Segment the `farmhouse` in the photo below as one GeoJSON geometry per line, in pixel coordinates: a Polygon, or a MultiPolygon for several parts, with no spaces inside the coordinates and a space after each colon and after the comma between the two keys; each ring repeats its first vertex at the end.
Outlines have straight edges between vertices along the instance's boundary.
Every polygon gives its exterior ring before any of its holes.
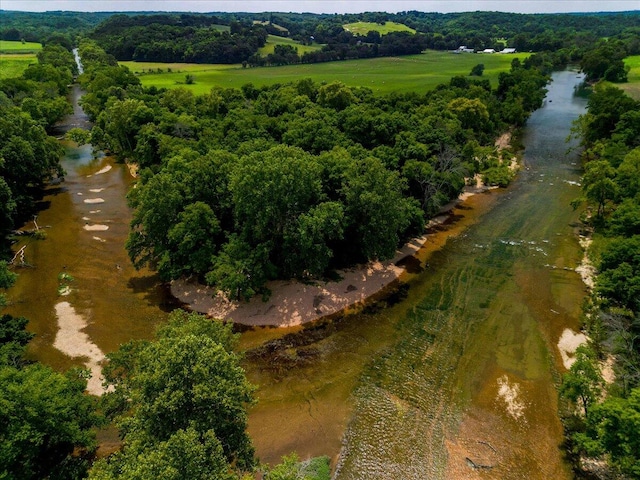
{"type": "Polygon", "coordinates": [[[455,53],[474,53],[474,49],[472,48],[468,48],[465,46],[460,46],[456,51],[455,49],[455,53]]]}
{"type": "Polygon", "coordinates": [[[479,53],[490,54],[496,53],[495,49],[490,48],[486,48],[488,49],[485,49],[481,52],[479,53]]]}
{"type": "Polygon", "coordinates": [[[512,54],[516,53],[516,49],[514,48],[505,48],[499,53],[506,54],[512,54]]]}

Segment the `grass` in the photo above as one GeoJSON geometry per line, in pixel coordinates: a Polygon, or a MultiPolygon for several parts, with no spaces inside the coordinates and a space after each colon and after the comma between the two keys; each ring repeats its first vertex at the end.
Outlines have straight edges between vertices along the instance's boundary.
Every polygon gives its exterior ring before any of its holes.
{"type": "Polygon", "coordinates": [[[637,100],[640,100],[640,55],[626,57],[624,61],[626,65],[632,67],[628,75],[628,83],[620,84],[616,84],[616,86],[627,92],[628,95],[637,100]]]}
{"type": "Polygon", "coordinates": [[[387,22],[383,25],[371,22],[356,22],[354,23],[346,24],[342,27],[346,30],[351,32],[356,35],[366,36],[369,31],[376,31],[383,35],[393,32],[400,32],[404,31],[412,33],[415,33],[415,30],[403,24],[392,22],[387,22]]]}
{"type": "Polygon", "coordinates": [[[42,45],[40,43],[30,42],[12,41],[0,40],[0,53],[5,54],[19,54],[34,53],[42,49],[42,45]]]}
{"type": "Polygon", "coordinates": [[[266,45],[258,50],[258,53],[263,56],[274,53],[274,49],[276,45],[288,45],[292,46],[298,50],[298,55],[302,56],[304,53],[312,51],[320,50],[323,46],[319,44],[307,45],[303,45],[289,38],[286,38],[273,35],[269,35],[267,41],[266,45]]]}
{"type": "Polygon", "coordinates": [[[0,53],[0,79],[13,78],[20,77],[24,71],[30,64],[37,63],[36,54],[6,54],[0,53]]]}
{"type": "Polygon", "coordinates": [[[459,75],[467,76],[475,64],[483,63],[485,67],[483,78],[488,78],[493,86],[497,86],[498,73],[509,70],[511,62],[514,58],[525,59],[529,54],[499,55],[451,54],[447,52],[428,51],[419,55],[296,65],[277,67],[243,68],[239,65],[211,65],[120,62],[135,72],[163,69],[164,73],[141,75],[140,80],[144,86],[155,86],[159,88],[170,88],[182,86],[191,90],[196,94],[208,93],[212,87],[239,88],[246,83],[252,83],[257,87],[289,82],[304,78],[310,78],[317,82],[325,82],[340,81],[350,86],[363,86],[371,88],[376,94],[413,91],[424,93],[443,83],[448,83],[451,77],[459,75]],[[184,85],[186,73],[194,75],[195,83],[191,85],[184,85]],[[171,68],[172,72],[168,73],[166,68],[171,68]]]}

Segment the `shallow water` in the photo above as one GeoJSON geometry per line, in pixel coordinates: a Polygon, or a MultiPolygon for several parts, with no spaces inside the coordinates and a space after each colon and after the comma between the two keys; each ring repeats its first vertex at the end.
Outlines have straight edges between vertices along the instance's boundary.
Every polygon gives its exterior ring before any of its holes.
{"type": "MultiPolygon", "coordinates": [[[[104,353],[114,351],[120,344],[132,339],[150,337],[156,325],[166,318],[165,310],[169,307],[166,293],[157,276],[146,270],[138,272],[131,266],[124,247],[131,215],[125,196],[133,180],[126,166],[116,163],[113,158],[102,156],[95,157],[90,146],[77,147],[74,143],[62,141],[67,153],[61,162],[66,172],[65,181],[47,188],[36,223],[46,232],[46,239],[38,241],[25,236],[15,248],[27,245],[25,259],[29,267],[15,269],[19,276],[15,286],[8,293],[11,304],[7,309],[8,313],[29,318],[28,329],[37,335],[28,348],[30,357],[60,369],[83,365],[98,373],[97,365],[104,353]],[[69,277],[61,280],[61,274],[69,277]]],[[[56,126],[56,134],[61,135],[70,128],[88,126],[88,119],[76,104],[75,113],[56,126]]],[[[99,379],[94,378],[90,385],[92,393],[99,393],[99,379]]],[[[77,99],[81,93],[75,86],[71,97],[77,99]]]]}
{"type": "Polygon", "coordinates": [[[288,451],[296,449],[302,457],[323,454],[333,455],[338,464],[337,478],[475,478],[570,478],[559,447],[563,433],[557,415],[555,382],[564,367],[556,345],[565,328],[577,329],[585,287],[575,269],[582,258],[576,235],[577,215],[568,204],[579,194],[579,172],[574,154],[565,155],[571,121],[584,111],[585,101],[572,96],[574,85],[581,81],[574,72],[555,73],[544,108],[533,114],[525,131],[525,170],[508,190],[473,197],[453,213],[456,222],[431,236],[420,265],[411,265],[416,274],[405,276],[410,288],[404,301],[375,312],[352,315],[326,327],[330,334],[299,348],[293,336],[275,352],[248,363],[252,380],[260,384],[260,401],[250,416],[250,431],[263,458],[272,462],[288,451]],[[473,470],[467,459],[491,469],[473,470]]]}

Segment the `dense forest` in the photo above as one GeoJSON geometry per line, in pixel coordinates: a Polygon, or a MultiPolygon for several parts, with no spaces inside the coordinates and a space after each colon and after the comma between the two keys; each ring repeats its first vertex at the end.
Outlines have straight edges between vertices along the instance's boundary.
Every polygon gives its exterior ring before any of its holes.
{"type": "Polygon", "coordinates": [[[567,419],[572,453],[596,457],[606,453],[614,467],[633,478],[640,478],[640,440],[637,434],[640,430],[640,342],[640,245],[640,104],[615,87],[597,84],[588,102],[588,112],[580,118],[575,127],[576,134],[583,140],[584,175],[582,181],[582,196],[573,203],[577,206],[586,202],[584,221],[593,231],[590,252],[598,272],[596,286],[587,309],[585,324],[591,340],[588,345],[579,349],[578,359],[564,379],[560,393],[577,407],[567,419]],[[609,355],[614,357],[615,383],[606,387],[598,365],[609,355]]]}
{"type": "MultiPolygon", "coordinates": [[[[69,48],[86,35],[79,45],[86,72],[78,78],[86,92],[81,104],[96,124],[90,133],[77,130],[68,135],[141,166],[140,176],[128,199],[135,212],[127,247],[134,265],[155,267],[164,280],[193,275],[239,299],[268,294],[266,281],[276,278],[316,279],[350,263],[389,258],[400,243],[421,232],[427,219],[460,193],[467,178],[479,174],[488,185],[505,185],[510,179],[510,151],[504,159],[492,144],[500,133],[524,125],[530,113],[541,105],[550,69],[571,60],[580,62],[590,81],[625,81],[624,56],[640,53],[639,13],[584,15],[523,15],[480,12],[463,14],[371,13],[357,15],[265,14],[166,15],[162,16],[3,12],[2,39],[43,41],[45,47],[21,78],[0,80],[0,230],[3,260],[10,260],[9,245],[11,233],[36,213],[43,186],[64,176],[58,161],[62,151],[50,128],[71,109],[65,97],[77,71],[69,48]],[[460,44],[480,48],[507,44],[521,50],[548,51],[513,63],[510,71],[502,73],[496,89],[480,77],[458,77],[428,93],[375,96],[366,88],[352,88],[338,82],[319,84],[307,79],[271,87],[215,88],[201,97],[182,89],[143,88],[135,75],[117,64],[117,58],[158,59],[180,54],[183,61],[242,61],[251,59],[268,33],[325,44],[316,61],[413,52],[412,48],[456,49],[460,44]],[[355,21],[402,22],[419,33],[360,37],[344,31],[342,24],[355,21]],[[213,51],[218,60],[203,57],[213,51]],[[253,19],[272,23],[254,25],[253,19]]],[[[104,377],[113,390],[99,401],[84,394],[87,371],[74,369],[64,374],[25,359],[25,348],[34,336],[26,331],[27,319],[0,315],[0,478],[185,478],[240,478],[259,464],[246,431],[246,408],[253,400],[253,390],[241,368],[236,339],[230,327],[176,311],[151,341],[130,342],[110,355],[104,377]],[[125,447],[110,458],[94,462],[96,426],[117,424],[125,447]]],[[[584,223],[593,233],[592,257],[600,274],[584,320],[592,342],[579,349],[576,363],[564,377],[559,391],[567,403],[568,446],[572,454],[609,459],[612,466],[630,477],[640,478],[640,344],[640,104],[613,87],[597,83],[575,131],[584,141],[583,196],[573,203],[587,206],[584,223]],[[597,365],[609,355],[615,356],[616,382],[606,388],[597,365]]],[[[292,456],[266,473],[266,479],[291,478],[305,474],[292,456]]],[[[10,287],[16,279],[6,261],[0,261],[0,292],[10,287]]],[[[288,49],[279,52],[293,63],[306,60],[288,49]]],[[[0,294],[0,310],[7,300],[0,294]]]]}
{"type": "Polygon", "coordinates": [[[235,13],[218,12],[205,14],[107,13],[48,12],[43,14],[4,11],[0,37],[7,40],[56,41],[70,46],[79,34],[91,36],[100,46],[119,60],[210,63],[246,63],[253,65],[319,62],[418,53],[425,49],[454,50],[463,45],[478,50],[494,48],[498,51],[509,45],[519,51],[552,52],[566,62],[579,60],[599,39],[616,37],[623,42],[625,55],[640,54],[640,17],[639,12],[587,14],[519,14],[495,12],[476,12],[441,14],[412,11],[396,13],[372,12],[359,14],[235,13]],[[273,62],[256,53],[266,40],[267,34],[289,37],[303,44],[320,44],[321,50],[301,54],[292,46],[281,46],[273,62]],[[414,29],[417,33],[397,32],[382,35],[374,31],[362,36],[343,29],[345,24],[360,21],[377,23],[398,22],[414,29]]]}

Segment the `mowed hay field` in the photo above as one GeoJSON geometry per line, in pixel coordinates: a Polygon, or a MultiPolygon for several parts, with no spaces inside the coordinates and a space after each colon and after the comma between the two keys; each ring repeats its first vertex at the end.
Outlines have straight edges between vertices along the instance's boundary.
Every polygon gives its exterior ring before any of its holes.
{"type": "Polygon", "coordinates": [[[139,73],[162,70],[162,73],[145,73],[139,76],[143,85],[164,88],[185,87],[197,94],[208,93],[212,87],[239,88],[244,84],[251,83],[257,87],[279,83],[287,83],[303,78],[310,78],[317,82],[327,82],[340,81],[350,86],[363,86],[371,88],[377,94],[414,91],[420,93],[428,91],[440,84],[449,82],[452,76],[468,76],[473,66],[480,63],[485,65],[484,76],[475,78],[488,78],[493,86],[497,86],[498,73],[509,70],[514,57],[522,60],[527,57],[527,52],[510,55],[455,54],[438,51],[428,51],[422,54],[398,57],[391,57],[275,67],[243,68],[239,65],[172,64],[136,62],[121,62],[133,71],[139,73]],[[196,83],[189,85],[185,84],[185,74],[193,75],[196,83]]]}
{"type": "Polygon", "coordinates": [[[41,44],[29,42],[11,41],[0,40],[0,79],[20,77],[24,71],[30,64],[37,63],[36,53],[43,48],[41,44]]]}

